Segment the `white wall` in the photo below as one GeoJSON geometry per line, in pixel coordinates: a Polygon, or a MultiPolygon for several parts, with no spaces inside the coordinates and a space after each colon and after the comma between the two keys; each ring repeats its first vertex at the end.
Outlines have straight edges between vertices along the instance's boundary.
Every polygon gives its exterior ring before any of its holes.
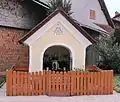
{"type": "MultiPolygon", "coordinates": [[[[103,24],[108,24],[108,23],[104,15],[103,11],[102,11],[98,0],[71,0],[72,2],[72,11],[75,13],[72,14],[73,18],[84,24],[91,22],[93,22],[103,24]],[[89,10],[91,9],[96,11],[96,17],[97,15],[96,20],[89,19],[89,10]]],[[[45,3],[49,0],[39,0],[45,3]]]]}
{"type": "Polygon", "coordinates": [[[77,20],[81,22],[85,22],[84,21],[86,22],[86,20],[93,22],[99,23],[102,24],[108,24],[103,12],[101,9],[100,5],[98,1],[99,0],[72,0],[72,11],[75,13],[71,16],[77,20]],[[91,9],[96,11],[96,20],[93,20],[89,18],[89,10],[91,9]]]}
{"type": "Polygon", "coordinates": [[[85,36],[81,33],[68,21],[59,13],[56,15],[48,22],[38,30],[30,37],[24,42],[25,44],[29,45],[30,49],[29,70],[31,72],[38,71],[42,70],[43,64],[43,56],[46,49],[52,46],[63,46],[69,49],[70,50],[72,59],[73,59],[72,64],[72,68],[85,68],[86,47],[92,44],[85,36]],[[59,35],[56,35],[55,32],[58,27],[62,30],[63,33],[59,35]]]}

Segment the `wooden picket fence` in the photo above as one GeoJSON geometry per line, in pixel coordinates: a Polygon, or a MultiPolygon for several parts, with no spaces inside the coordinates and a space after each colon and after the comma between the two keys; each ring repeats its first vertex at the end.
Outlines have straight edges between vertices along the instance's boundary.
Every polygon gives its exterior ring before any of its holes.
{"type": "Polygon", "coordinates": [[[82,72],[78,71],[60,72],[49,71],[37,72],[30,73],[28,72],[24,72],[8,71],[6,74],[7,77],[5,78],[7,79],[6,86],[6,92],[7,96],[29,96],[46,95],[65,96],[84,95],[97,95],[112,94],[113,92],[113,71],[109,70],[111,71],[92,72],[82,72]]]}

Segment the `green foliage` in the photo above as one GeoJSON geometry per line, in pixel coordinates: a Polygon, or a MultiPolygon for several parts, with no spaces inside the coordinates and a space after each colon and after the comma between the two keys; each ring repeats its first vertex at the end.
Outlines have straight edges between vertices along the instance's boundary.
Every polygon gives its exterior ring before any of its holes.
{"type": "Polygon", "coordinates": [[[73,71],[77,71],[84,72],[87,71],[82,68],[74,68],[73,71]]]}
{"type": "Polygon", "coordinates": [[[71,6],[72,6],[71,0],[49,0],[47,4],[48,4],[49,8],[48,9],[48,15],[53,12],[58,8],[62,8],[68,15],[71,15],[72,14],[71,10],[71,6]]]}
{"type": "Polygon", "coordinates": [[[115,75],[114,80],[114,89],[115,91],[120,93],[120,75],[115,75]]]}
{"type": "Polygon", "coordinates": [[[5,76],[0,76],[0,89],[2,87],[2,83],[5,82],[6,79],[5,76]]]}
{"type": "Polygon", "coordinates": [[[117,28],[116,27],[114,35],[116,39],[115,42],[116,43],[117,41],[119,45],[120,43],[120,27],[119,29],[117,28]]]}
{"type": "Polygon", "coordinates": [[[102,37],[99,42],[93,45],[98,53],[101,57],[98,62],[98,67],[108,70],[113,69],[115,73],[116,72],[117,74],[119,67],[120,69],[120,46],[118,42],[116,42],[116,37],[113,35],[110,36],[102,37]]]}

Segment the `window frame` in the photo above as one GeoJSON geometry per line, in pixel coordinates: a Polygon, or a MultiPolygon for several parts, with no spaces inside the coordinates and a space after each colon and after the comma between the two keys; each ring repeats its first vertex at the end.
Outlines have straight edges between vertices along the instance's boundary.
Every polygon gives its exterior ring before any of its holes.
{"type": "Polygon", "coordinates": [[[89,18],[95,20],[96,20],[96,11],[92,9],[90,9],[89,12],[89,18]]]}

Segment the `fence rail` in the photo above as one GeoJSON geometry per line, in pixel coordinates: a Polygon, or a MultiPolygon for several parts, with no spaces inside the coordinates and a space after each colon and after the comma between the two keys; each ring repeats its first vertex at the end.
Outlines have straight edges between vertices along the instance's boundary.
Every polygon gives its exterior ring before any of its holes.
{"type": "Polygon", "coordinates": [[[48,71],[38,72],[28,73],[30,72],[24,72],[8,71],[6,75],[7,80],[7,84],[6,89],[7,87],[6,94],[9,96],[25,96],[50,95],[59,95],[64,96],[83,95],[95,95],[112,94],[113,92],[113,71],[109,71],[93,72],[81,72],[77,71],[61,72],[48,71]]]}

